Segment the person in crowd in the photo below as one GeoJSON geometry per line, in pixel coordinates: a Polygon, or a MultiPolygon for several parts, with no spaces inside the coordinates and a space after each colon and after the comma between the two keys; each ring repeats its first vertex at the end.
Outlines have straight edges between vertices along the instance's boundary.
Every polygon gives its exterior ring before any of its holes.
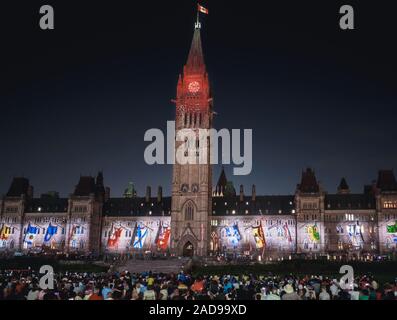
{"type": "Polygon", "coordinates": [[[281,300],[280,296],[278,295],[278,291],[276,287],[271,286],[267,289],[269,289],[268,293],[265,298],[264,300],[281,300]]]}
{"type": "Polygon", "coordinates": [[[330,287],[331,296],[333,300],[336,300],[339,294],[340,290],[340,288],[337,280],[333,278],[332,283],[330,287]]]}
{"type": "Polygon", "coordinates": [[[321,293],[319,295],[319,300],[331,300],[331,296],[330,295],[327,291],[327,288],[326,287],[322,287],[321,289],[321,293]]]}
{"type": "Polygon", "coordinates": [[[355,301],[359,300],[360,293],[358,289],[358,284],[355,283],[353,286],[354,287],[352,291],[350,291],[350,294],[351,300],[355,301]]]}
{"type": "Polygon", "coordinates": [[[291,284],[287,284],[283,289],[285,293],[283,294],[282,299],[283,300],[301,300],[300,296],[296,292],[291,284]]]}
{"type": "Polygon", "coordinates": [[[143,294],[143,300],[156,300],[156,295],[152,285],[148,285],[147,289],[143,294]]]}
{"type": "Polygon", "coordinates": [[[103,300],[103,297],[101,293],[101,288],[99,287],[95,287],[95,290],[94,288],[93,292],[88,299],[89,300],[103,300]]]}
{"type": "Polygon", "coordinates": [[[39,292],[40,292],[39,288],[36,284],[32,284],[27,296],[26,295],[26,300],[38,300],[39,296],[39,292]]]}

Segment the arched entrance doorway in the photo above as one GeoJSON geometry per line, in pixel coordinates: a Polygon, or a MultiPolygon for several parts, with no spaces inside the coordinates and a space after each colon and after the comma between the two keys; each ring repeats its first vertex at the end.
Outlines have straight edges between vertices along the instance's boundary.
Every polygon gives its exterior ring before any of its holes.
{"type": "Polygon", "coordinates": [[[184,246],[183,249],[183,257],[193,257],[194,253],[194,247],[192,243],[188,241],[184,246]]]}

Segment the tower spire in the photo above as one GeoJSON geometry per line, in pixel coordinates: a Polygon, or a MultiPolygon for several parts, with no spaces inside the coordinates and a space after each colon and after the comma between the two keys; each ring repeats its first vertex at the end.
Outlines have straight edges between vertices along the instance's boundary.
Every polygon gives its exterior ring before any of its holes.
{"type": "Polygon", "coordinates": [[[201,35],[200,28],[201,30],[201,25],[199,21],[199,17],[195,25],[195,28],[192,42],[189,54],[186,65],[186,70],[190,73],[200,73],[204,71],[205,71],[205,65],[203,52],[202,48],[201,35]]]}

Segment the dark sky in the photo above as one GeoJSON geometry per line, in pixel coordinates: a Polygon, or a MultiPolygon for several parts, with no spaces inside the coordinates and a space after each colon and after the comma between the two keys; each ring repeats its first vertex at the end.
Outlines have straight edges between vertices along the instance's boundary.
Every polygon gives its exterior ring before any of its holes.
{"type": "MultiPolygon", "coordinates": [[[[81,174],[90,176],[103,169],[106,185],[111,186],[112,196],[120,196],[128,181],[134,181],[141,196],[147,185],[164,185],[165,193],[170,194],[171,166],[148,167],[142,160],[146,144],[142,139],[147,128],[166,128],[166,121],[174,119],[174,107],[169,100],[174,97],[177,78],[186,60],[192,36],[196,5],[194,0],[142,1],[58,1],[31,1],[1,3],[0,36],[1,41],[0,90],[1,122],[0,193],[6,193],[13,176],[23,175],[29,178],[37,194],[55,189],[63,195],[71,193],[81,174]],[[55,31],[43,31],[38,28],[39,6],[50,3],[55,8],[55,31]]],[[[334,192],[341,177],[345,175],[353,191],[358,192],[375,178],[379,169],[388,169],[397,167],[396,119],[397,95],[396,89],[397,53],[395,46],[397,23],[391,1],[257,1],[203,0],[211,14],[203,19],[203,44],[215,98],[216,128],[252,128],[254,132],[254,170],[248,177],[231,177],[231,167],[226,168],[228,175],[235,184],[256,185],[260,194],[293,194],[303,168],[309,165],[315,169],[319,180],[329,192],[334,192]],[[352,4],[356,12],[356,31],[339,30],[339,9],[342,4],[352,4]]],[[[214,178],[218,178],[219,168],[215,168],[214,178]]]]}

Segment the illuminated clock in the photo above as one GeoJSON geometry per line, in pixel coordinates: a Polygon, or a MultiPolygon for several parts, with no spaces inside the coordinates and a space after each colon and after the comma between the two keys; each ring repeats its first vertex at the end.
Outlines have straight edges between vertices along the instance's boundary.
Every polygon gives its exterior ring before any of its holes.
{"type": "Polygon", "coordinates": [[[189,92],[194,93],[195,93],[199,92],[200,88],[200,86],[199,82],[195,81],[193,81],[189,83],[188,88],[189,92]]]}

